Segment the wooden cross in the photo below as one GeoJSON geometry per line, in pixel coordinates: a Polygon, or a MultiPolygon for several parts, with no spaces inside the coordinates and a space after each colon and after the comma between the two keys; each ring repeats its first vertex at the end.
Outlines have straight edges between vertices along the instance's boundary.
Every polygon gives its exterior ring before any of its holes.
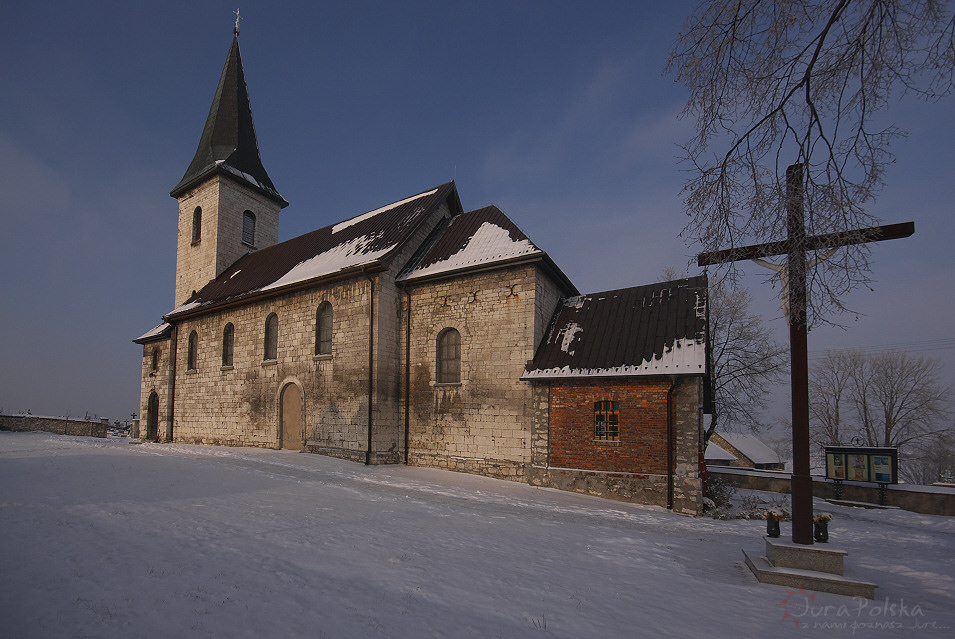
{"type": "Polygon", "coordinates": [[[810,473],[809,406],[808,390],[806,253],[811,250],[828,249],[857,244],[908,237],[914,233],[914,222],[909,222],[813,236],[806,236],[803,205],[803,175],[801,163],[787,167],[787,196],[788,240],[703,253],[698,255],[698,265],[704,266],[777,255],[787,255],[791,365],[793,462],[791,485],[793,517],[792,538],[794,543],[809,545],[813,543],[812,481],[810,473]]]}

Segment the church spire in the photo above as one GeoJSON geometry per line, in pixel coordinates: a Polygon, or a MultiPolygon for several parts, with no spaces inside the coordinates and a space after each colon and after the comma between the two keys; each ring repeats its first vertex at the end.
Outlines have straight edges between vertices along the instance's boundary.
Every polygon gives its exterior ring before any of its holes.
{"type": "Polygon", "coordinates": [[[252,113],[238,43],[238,29],[236,25],[234,37],[195,156],[179,183],[170,193],[173,197],[177,197],[206,179],[216,174],[222,174],[249,186],[276,202],[283,208],[289,204],[276,190],[261,161],[252,119],[252,113]]]}

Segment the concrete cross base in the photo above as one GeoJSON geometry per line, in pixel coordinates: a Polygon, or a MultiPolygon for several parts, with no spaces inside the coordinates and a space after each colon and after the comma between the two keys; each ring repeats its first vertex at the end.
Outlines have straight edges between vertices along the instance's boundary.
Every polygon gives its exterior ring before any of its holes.
{"type": "Polygon", "coordinates": [[[761,583],[766,583],[842,595],[874,599],[877,585],[845,577],[843,561],[848,552],[840,550],[795,544],[790,541],[766,537],[766,556],[752,555],[743,550],[747,565],[761,583]]]}

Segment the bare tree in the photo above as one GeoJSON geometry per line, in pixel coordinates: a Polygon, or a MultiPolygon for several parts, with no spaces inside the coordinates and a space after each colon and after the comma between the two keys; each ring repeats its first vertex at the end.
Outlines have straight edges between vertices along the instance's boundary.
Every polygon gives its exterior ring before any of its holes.
{"type": "MultiPolygon", "coordinates": [[[[921,474],[919,460],[930,458],[955,437],[955,427],[951,425],[948,401],[951,391],[940,380],[942,365],[938,360],[897,351],[868,354],[856,349],[827,352],[826,357],[812,368],[810,380],[810,403],[811,425],[815,441],[821,445],[839,445],[858,441],[867,446],[899,447],[901,457],[910,468],[913,476],[921,474]]],[[[945,455],[937,455],[940,466],[944,466],[945,455]]]]}
{"type": "MultiPolygon", "coordinates": [[[[710,277],[708,294],[709,332],[711,351],[711,372],[709,381],[713,407],[710,423],[704,434],[706,442],[718,430],[759,430],[761,414],[766,407],[769,396],[766,392],[766,385],[780,381],[787,361],[787,348],[776,342],[760,316],[750,311],[751,296],[747,289],[730,287],[722,278],[710,277]]],[[[669,266],[663,273],[665,280],[681,277],[669,266]]]]}
{"type": "Polygon", "coordinates": [[[809,380],[811,436],[815,442],[821,445],[843,445],[853,436],[850,423],[843,424],[844,412],[849,409],[849,387],[853,377],[853,372],[861,368],[863,355],[861,350],[852,349],[827,352],[823,361],[812,369],[809,380]]]}
{"type": "MultiPolygon", "coordinates": [[[[883,126],[876,116],[889,102],[905,92],[933,100],[952,93],[955,64],[955,25],[947,4],[939,0],[719,0],[702,2],[675,43],[666,67],[691,93],[683,115],[696,117],[696,134],[684,147],[686,160],[694,167],[684,191],[689,222],[683,232],[706,252],[786,237],[785,171],[788,164],[802,164],[807,233],[853,232],[878,221],[864,208],[882,186],[885,167],[895,159],[887,147],[905,132],[894,126],[883,126]]],[[[865,243],[843,248],[808,274],[810,326],[843,308],[838,299],[858,285],[869,283],[869,254],[865,243]]]]}

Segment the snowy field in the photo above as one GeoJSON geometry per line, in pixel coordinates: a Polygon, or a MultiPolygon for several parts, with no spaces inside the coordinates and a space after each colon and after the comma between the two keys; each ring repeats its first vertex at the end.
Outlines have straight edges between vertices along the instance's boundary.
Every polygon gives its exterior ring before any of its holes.
{"type": "Polygon", "coordinates": [[[741,548],[762,549],[763,522],[686,517],[658,508],[627,504],[463,474],[400,466],[370,467],[314,455],[260,449],[143,444],[36,433],[0,433],[0,637],[307,637],[334,639],[356,637],[745,637],[955,637],[955,519],[898,511],[853,509],[817,502],[817,509],[833,513],[830,546],[848,550],[848,574],[880,584],[876,602],[820,593],[792,593],[781,587],[758,584],[742,563],[741,548]]]}

